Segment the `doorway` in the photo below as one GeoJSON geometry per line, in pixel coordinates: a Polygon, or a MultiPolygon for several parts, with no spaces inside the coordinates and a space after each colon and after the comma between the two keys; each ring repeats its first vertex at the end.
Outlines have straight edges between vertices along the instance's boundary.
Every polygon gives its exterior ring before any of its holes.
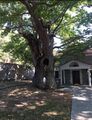
{"type": "Polygon", "coordinates": [[[73,84],[80,84],[80,74],[79,70],[75,70],[71,72],[73,73],[72,74],[73,84]]]}

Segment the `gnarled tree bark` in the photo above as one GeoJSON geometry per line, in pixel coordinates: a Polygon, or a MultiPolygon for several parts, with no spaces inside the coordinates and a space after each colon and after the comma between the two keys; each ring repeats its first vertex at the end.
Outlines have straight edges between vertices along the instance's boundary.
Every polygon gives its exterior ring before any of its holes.
{"type": "Polygon", "coordinates": [[[37,87],[42,89],[47,88],[55,88],[56,86],[54,78],[54,66],[53,49],[53,36],[49,35],[48,34],[47,28],[45,26],[44,28],[44,23],[42,19],[37,15],[35,10],[36,8],[36,7],[35,3],[32,3],[31,6],[29,2],[28,4],[28,0],[25,0],[21,1],[26,7],[29,13],[30,14],[34,29],[37,35],[37,37],[33,35],[30,33],[24,33],[22,34],[24,38],[28,41],[29,47],[30,45],[33,61],[35,68],[35,73],[33,79],[33,85],[37,87]],[[46,81],[44,83],[44,77],[46,81]]]}

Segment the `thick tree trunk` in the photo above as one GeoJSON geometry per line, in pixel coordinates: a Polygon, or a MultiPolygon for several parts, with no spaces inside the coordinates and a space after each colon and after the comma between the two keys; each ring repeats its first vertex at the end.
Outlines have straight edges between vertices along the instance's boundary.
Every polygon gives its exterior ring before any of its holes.
{"type": "Polygon", "coordinates": [[[33,25],[35,31],[37,36],[36,37],[34,33],[33,36],[30,32],[29,34],[27,33],[22,35],[26,38],[31,49],[33,61],[35,68],[35,74],[33,80],[33,85],[42,89],[45,88],[55,88],[56,84],[55,86],[54,73],[54,69],[53,62],[54,64],[53,55],[53,37],[50,33],[50,31],[48,27],[44,27],[46,26],[45,23],[41,17],[36,14],[36,9],[37,7],[35,3],[31,3],[33,4],[31,6],[28,1],[21,1],[26,7],[28,11],[31,16],[31,18],[33,25]],[[44,83],[44,79],[46,80],[44,83]]]}
{"type": "Polygon", "coordinates": [[[23,34],[23,38],[24,37],[26,38],[31,49],[31,50],[33,61],[35,68],[35,73],[33,79],[33,84],[34,86],[39,88],[42,89],[48,89],[55,88],[56,86],[55,80],[54,77],[54,65],[53,50],[53,38],[50,38],[49,43],[48,50],[46,53],[45,50],[43,52],[44,47],[41,47],[40,43],[41,42],[36,39],[30,34],[23,34]],[[44,81],[45,78],[45,83],[44,81]]]}
{"type": "Polygon", "coordinates": [[[46,84],[46,88],[48,88],[52,89],[56,88],[56,84],[54,74],[54,60],[52,55],[50,56],[49,57],[49,64],[47,68],[46,79],[47,79],[46,84]]]}
{"type": "Polygon", "coordinates": [[[56,88],[56,85],[54,77],[54,66],[53,61],[54,63],[53,58],[53,56],[48,56],[50,57],[44,57],[41,59],[37,61],[37,64],[35,68],[35,74],[33,80],[33,84],[34,86],[39,88],[42,89],[52,89],[56,88]]]}
{"type": "Polygon", "coordinates": [[[40,89],[44,88],[43,84],[44,70],[43,65],[39,62],[35,67],[35,73],[33,79],[33,85],[38,88],[42,88],[40,89]]]}

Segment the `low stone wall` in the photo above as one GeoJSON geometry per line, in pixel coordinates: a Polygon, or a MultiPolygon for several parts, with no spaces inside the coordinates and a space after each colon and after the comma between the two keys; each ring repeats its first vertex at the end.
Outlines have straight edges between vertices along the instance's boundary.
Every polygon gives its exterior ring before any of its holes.
{"type": "Polygon", "coordinates": [[[7,63],[0,63],[0,80],[28,80],[32,79],[34,73],[32,69],[27,68],[22,65],[7,63]]]}

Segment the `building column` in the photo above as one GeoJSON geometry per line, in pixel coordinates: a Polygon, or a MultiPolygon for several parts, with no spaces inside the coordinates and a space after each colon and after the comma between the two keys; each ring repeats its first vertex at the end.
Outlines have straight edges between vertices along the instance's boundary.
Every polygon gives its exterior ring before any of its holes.
{"type": "Polygon", "coordinates": [[[89,68],[88,70],[88,74],[89,86],[91,86],[91,73],[89,68]]]}
{"type": "Polygon", "coordinates": [[[62,86],[62,69],[60,72],[60,79],[61,81],[60,82],[62,86]]]}
{"type": "Polygon", "coordinates": [[[70,70],[70,83],[73,84],[72,72],[72,70],[70,70]]]}
{"type": "Polygon", "coordinates": [[[63,71],[64,83],[65,85],[65,70],[63,70],[63,71]]]}
{"type": "Polygon", "coordinates": [[[83,84],[82,74],[82,70],[80,68],[80,84],[83,84]]]}

